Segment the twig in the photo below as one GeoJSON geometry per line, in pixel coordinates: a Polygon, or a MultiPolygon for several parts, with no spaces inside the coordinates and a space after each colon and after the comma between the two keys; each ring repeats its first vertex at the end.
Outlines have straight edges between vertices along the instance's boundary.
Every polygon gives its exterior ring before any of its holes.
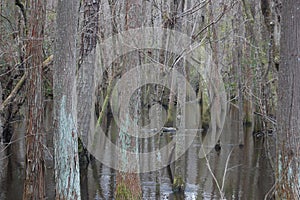
{"type": "Polygon", "coordinates": [[[27,72],[24,73],[24,74],[16,85],[15,87],[10,94],[4,101],[0,106],[0,112],[3,112],[4,108],[9,104],[10,104],[15,97],[16,95],[22,87],[23,86],[27,76],[27,72]]]}
{"type": "Polygon", "coordinates": [[[233,148],[232,148],[227,158],[226,162],[223,176],[222,183],[221,191],[223,191],[225,183],[226,174],[228,170],[227,170],[230,157],[233,150],[233,148]]]}
{"type": "Polygon", "coordinates": [[[206,164],[211,175],[212,175],[213,179],[215,182],[219,191],[220,195],[222,200],[226,199],[225,198],[218,182],[213,172],[212,171],[211,167],[210,166],[209,161],[206,154],[204,149],[202,144],[202,149],[204,153],[205,157],[204,155],[206,162],[206,164]]]}
{"type": "Polygon", "coordinates": [[[21,2],[20,0],[16,0],[15,2],[15,6],[16,4],[20,9],[24,19],[25,28],[27,25],[27,21],[26,12],[24,6],[21,2]]]}
{"type": "MultiPolygon", "coordinates": [[[[266,194],[264,198],[264,200],[268,200],[269,195],[274,193],[276,184],[276,181],[274,184],[266,194]]],[[[269,199],[270,199],[270,198],[269,197],[269,199]]]]}
{"type": "Polygon", "coordinates": [[[227,5],[224,5],[221,13],[217,16],[215,20],[214,20],[210,23],[208,24],[197,33],[195,33],[197,34],[191,37],[194,39],[196,39],[200,34],[211,26],[215,24],[221,20],[221,19],[225,14],[227,10],[227,5]]]}
{"type": "Polygon", "coordinates": [[[274,125],[276,125],[277,124],[276,119],[274,119],[268,116],[258,112],[254,112],[254,114],[258,115],[266,119],[274,125]]]}
{"type": "MultiPolygon", "coordinates": [[[[9,104],[12,102],[16,95],[22,87],[24,84],[28,74],[26,71],[21,78],[12,91],[9,95],[3,102],[0,106],[0,113],[3,112],[4,108],[9,104]]],[[[43,67],[47,67],[48,66],[52,63],[53,59],[53,55],[49,56],[43,63],[43,67]]]]}

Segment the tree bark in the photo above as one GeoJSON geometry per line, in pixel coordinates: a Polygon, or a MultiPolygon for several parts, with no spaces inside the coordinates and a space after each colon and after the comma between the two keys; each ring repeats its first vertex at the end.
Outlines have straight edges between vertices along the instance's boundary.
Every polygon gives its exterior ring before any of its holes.
{"type": "Polygon", "coordinates": [[[282,17],[281,48],[281,63],[279,68],[278,99],[278,103],[277,122],[278,124],[277,131],[277,195],[278,199],[300,199],[300,152],[299,150],[300,146],[300,142],[299,138],[300,134],[300,125],[299,121],[300,117],[300,80],[299,76],[300,72],[300,23],[299,25],[300,17],[300,1],[287,0],[282,2],[282,17]]]}
{"type": "Polygon", "coordinates": [[[78,153],[77,118],[77,104],[76,81],[76,53],[78,9],[79,4],[79,0],[59,0],[57,8],[57,22],[56,43],[54,55],[54,69],[53,84],[54,106],[54,146],[56,195],[56,199],[68,199],[72,200],[81,199],[80,194],[79,162],[78,153]]]}
{"type": "Polygon", "coordinates": [[[44,148],[43,141],[42,125],[43,107],[42,81],[43,49],[42,51],[43,43],[43,36],[45,20],[46,4],[45,0],[31,0],[29,6],[28,37],[26,47],[26,56],[28,60],[27,64],[28,78],[27,98],[28,104],[28,108],[26,140],[26,167],[24,187],[23,195],[23,199],[45,199],[45,181],[44,176],[45,172],[43,148],[44,148]]]}
{"type": "MultiPolygon", "coordinates": [[[[124,172],[120,171],[117,172],[116,185],[116,190],[115,195],[117,200],[134,199],[141,199],[142,192],[141,187],[140,181],[140,177],[138,173],[139,167],[139,161],[138,154],[132,161],[126,153],[118,158],[119,165],[123,168],[124,172]]],[[[142,3],[137,0],[127,0],[125,4],[125,30],[128,30],[141,27],[142,25],[142,17],[140,17],[141,13],[142,3]]],[[[118,144],[120,148],[124,151],[130,151],[138,153],[139,144],[138,137],[132,137],[127,133],[122,130],[125,130],[132,125],[129,124],[121,125],[125,127],[120,127],[119,131],[118,144]]],[[[125,69],[122,70],[125,74],[131,67],[135,67],[139,65],[140,56],[138,52],[134,52],[123,59],[125,69]]],[[[138,116],[141,111],[141,90],[138,90],[137,94],[134,97],[136,103],[131,107],[133,111],[133,116],[138,116]]],[[[129,91],[122,91],[121,100],[122,103],[122,97],[129,91]]],[[[130,115],[119,117],[129,120],[130,115]]],[[[132,130],[137,134],[138,130],[132,130]]],[[[140,79],[133,81],[141,81],[140,79]]],[[[131,88],[125,88],[129,90],[131,88]]]]}
{"type": "MultiPolygon", "coordinates": [[[[84,17],[82,26],[81,45],[80,59],[79,64],[77,89],[78,97],[78,128],[79,134],[85,147],[80,149],[85,149],[88,141],[88,136],[91,130],[92,132],[94,127],[95,97],[95,79],[96,57],[96,51],[99,15],[99,8],[100,4],[99,0],[84,0],[84,17]]],[[[86,151],[82,152],[78,152],[81,154],[80,158],[87,158],[86,151]]],[[[85,159],[81,159],[82,163],[86,162],[85,159]]]]}

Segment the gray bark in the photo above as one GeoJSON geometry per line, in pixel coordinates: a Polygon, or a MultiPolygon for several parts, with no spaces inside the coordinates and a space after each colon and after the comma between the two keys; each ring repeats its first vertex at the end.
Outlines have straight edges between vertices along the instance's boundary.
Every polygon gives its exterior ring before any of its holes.
{"type": "Polygon", "coordinates": [[[54,55],[54,73],[53,82],[54,104],[54,147],[55,167],[56,199],[81,199],[80,194],[79,164],[78,153],[78,139],[76,125],[77,127],[77,104],[76,81],[76,53],[78,9],[79,4],[79,0],[59,0],[57,8],[57,28],[56,43],[54,55]]]}
{"type": "MultiPolygon", "coordinates": [[[[122,172],[118,171],[117,176],[116,185],[116,199],[123,199],[125,194],[122,190],[122,185],[125,184],[127,189],[129,192],[132,199],[140,199],[142,192],[140,182],[140,178],[138,174],[133,172],[138,172],[139,166],[139,160],[138,155],[131,160],[127,153],[118,158],[119,165],[128,172],[122,172]]],[[[141,27],[143,18],[138,16],[142,15],[142,5],[140,1],[136,0],[129,0],[125,2],[126,6],[125,13],[125,30],[128,30],[141,27]]],[[[133,138],[127,133],[123,131],[127,127],[131,126],[131,124],[122,124],[119,131],[118,144],[121,149],[127,151],[132,151],[137,153],[139,145],[138,138],[133,138]]],[[[129,67],[135,67],[139,65],[140,56],[138,52],[134,52],[129,55],[125,57],[123,62],[125,63],[122,72],[125,73],[131,68],[129,67]]],[[[141,111],[141,89],[138,89],[137,94],[133,96],[135,103],[130,105],[130,109],[132,110],[133,116],[138,118],[141,111]]],[[[131,88],[127,87],[124,91],[121,92],[120,97],[121,95],[120,101],[122,104],[122,96],[126,96],[131,88]]],[[[125,120],[128,121],[131,115],[122,116],[121,112],[119,118],[127,119],[125,120]]],[[[138,135],[138,130],[134,129],[134,134],[138,135]]],[[[141,82],[140,77],[133,81],[141,82]]]]}
{"type": "Polygon", "coordinates": [[[88,145],[88,136],[91,131],[93,131],[94,126],[95,98],[95,69],[97,64],[96,59],[97,58],[96,53],[97,40],[99,11],[99,1],[89,0],[85,0],[83,8],[84,10],[84,17],[82,27],[81,44],[81,48],[77,83],[78,103],[77,107],[78,109],[78,132],[81,137],[84,146],[88,145]]]}
{"type": "Polygon", "coordinates": [[[277,121],[278,125],[277,140],[277,187],[277,194],[279,199],[300,199],[300,151],[299,153],[300,142],[299,138],[300,134],[300,125],[299,121],[300,117],[300,80],[299,76],[300,72],[300,48],[299,50],[300,42],[300,23],[299,25],[300,17],[300,1],[287,0],[283,2],[282,15],[281,50],[281,63],[279,68],[278,99],[278,104],[277,121]]]}

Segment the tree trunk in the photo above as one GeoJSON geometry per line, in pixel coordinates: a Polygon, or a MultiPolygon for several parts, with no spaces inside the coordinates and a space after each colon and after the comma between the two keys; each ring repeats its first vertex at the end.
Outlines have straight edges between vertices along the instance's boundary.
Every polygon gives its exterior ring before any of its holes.
{"type": "Polygon", "coordinates": [[[54,55],[54,69],[53,84],[54,106],[54,146],[56,194],[56,199],[81,199],[80,194],[79,162],[78,153],[77,118],[77,104],[76,81],[76,51],[78,11],[79,1],[77,0],[59,0],[57,8],[57,22],[56,43],[54,55]]]}
{"type": "Polygon", "coordinates": [[[31,0],[29,5],[28,37],[26,47],[27,67],[28,75],[28,83],[27,94],[28,108],[26,140],[26,167],[24,187],[23,195],[23,199],[45,199],[45,183],[44,176],[45,170],[43,149],[44,147],[43,142],[42,123],[43,109],[42,86],[42,78],[43,52],[42,48],[43,44],[43,36],[45,20],[45,14],[46,10],[45,8],[46,2],[43,0],[31,0]]]}
{"type": "Polygon", "coordinates": [[[82,26],[81,45],[80,59],[79,63],[78,78],[77,88],[78,96],[78,131],[84,146],[80,149],[83,151],[78,153],[82,156],[80,156],[80,160],[82,164],[87,161],[83,158],[87,158],[86,146],[88,141],[88,136],[91,130],[92,132],[94,127],[95,97],[95,77],[96,53],[97,37],[98,29],[99,7],[99,0],[84,0],[84,17],[82,26]]]}
{"type": "Polygon", "coordinates": [[[300,42],[300,11],[299,13],[300,5],[300,1],[287,0],[282,2],[282,17],[281,48],[281,63],[279,68],[278,101],[277,124],[278,122],[277,143],[277,195],[279,199],[300,199],[300,152],[299,150],[300,146],[300,142],[299,138],[300,134],[300,125],[299,121],[300,117],[300,78],[298,77],[300,73],[300,48],[299,50],[300,42]]]}
{"type": "MultiPolygon", "coordinates": [[[[130,158],[127,153],[123,153],[118,159],[119,164],[123,171],[118,171],[116,181],[116,200],[134,199],[141,199],[141,194],[142,192],[140,183],[139,168],[139,160],[138,156],[130,158]]],[[[141,1],[133,0],[129,0],[124,4],[126,4],[125,15],[125,29],[128,30],[141,27],[141,23],[142,19],[140,18],[142,5],[141,1]]],[[[138,137],[132,137],[124,130],[128,130],[131,124],[121,124],[119,131],[118,144],[122,151],[129,151],[133,152],[138,153],[139,144],[138,137]]],[[[122,69],[125,73],[130,70],[131,67],[137,67],[139,64],[140,56],[138,52],[133,52],[124,58],[123,61],[125,64],[126,69],[122,69]]],[[[139,89],[137,93],[133,96],[136,103],[129,109],[133,111],[133,116],[138,117],[141,110],[141,90],[139,89]]],[[[122,103],[122,96],[125,96],[131,88],[127,88],[120,94],[121,98],[120,102],[122,103]]],[[[128,114],[125,116],[119,116],[127,122],[131,116],[128,114]]],[[[138,79],[133,81],[141,81],[139,77],[138,79]]],[[[138,130],[132,130],[137,134],[138,130]]]]}

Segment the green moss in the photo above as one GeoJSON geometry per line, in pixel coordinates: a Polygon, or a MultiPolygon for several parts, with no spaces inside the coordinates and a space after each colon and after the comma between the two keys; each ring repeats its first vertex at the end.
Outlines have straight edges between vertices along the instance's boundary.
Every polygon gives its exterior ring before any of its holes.
{"type": "Polygon", "coordinates": [[[180,176],[175,176],[174,179],[172,188],[174,192],[176,192],[183,191],[184,189],[185,183],[182,177],[180,176]]]}
{"type": "Polygon", "coordinates": [[[175,108],[174,103],[170,103],[169,106],[167,117],[166,126],[173,126],[173,123],[175,119],[175,108]]]}
{"type": "Polygon", "coordinates": [[[202,123],[202,127],[204,130],[205,132],[208,129],[211,118],[209,103],[208,97],[207,95],[203,95],[203,112],[201,118],[202,123]]]}
{"type": "Polygon", "coordinates": [[[51,21],[55,21],[56,19],[56,12],[48,12],[47,15],[48,20],[51,21]]]}
{"type": "Polygon", "coordinates": [[[52,84],[49,82],[51,81],[46,78],[44,78],[43,86],[44,96],[47,97],[53,97],[53,91],[52,84]]]}
{"type": "Polygon", "coordinates": [[[252,121],[251,120],[246,118],[244,121],[244,125],[247,127],[250,127],[252,125],[252,121]]]}
{"type": "Polygon", "coordinates": [[[137,195],[137,196],[132,194],[131,190],[127,187],[125,183],[120,183],[117,185],[116,192],[116,200],[137,200],[142,199],[141,196],[141,194],[137,195]]]}

